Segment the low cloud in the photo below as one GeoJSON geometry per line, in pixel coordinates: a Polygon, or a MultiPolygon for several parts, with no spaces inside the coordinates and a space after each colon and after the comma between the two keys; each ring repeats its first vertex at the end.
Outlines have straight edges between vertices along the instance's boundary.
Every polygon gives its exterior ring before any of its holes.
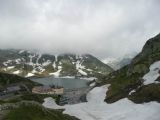
{"type": "Polygon", "coordinates": [[[90,53],[100,58],[115,57],[119,57],[132,52],[139,52],[148,38],[152,37],[160,32],[160,15],[159,17],[160,9],[160,4],[159,0],[146,1],[146,0],[89,0],[22,0],[4,0],[0,2],[0,47],[3,48],[31,49],[38,50],[43,52],[47,52],[55,54],[64,53],[90,53]]]}

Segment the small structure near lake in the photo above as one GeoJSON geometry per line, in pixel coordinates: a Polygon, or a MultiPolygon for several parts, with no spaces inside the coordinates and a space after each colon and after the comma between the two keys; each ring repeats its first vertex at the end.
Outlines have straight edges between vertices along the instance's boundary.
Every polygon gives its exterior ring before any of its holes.
{"type": "Polygon", "coordinates": [[[36,87],[35,87],[32,89],[32,93],[39,94],[49,94],[62,95],[64,92],[64,88],[62,87],[57,87],[43,86],[38,86],[36,87]]]}

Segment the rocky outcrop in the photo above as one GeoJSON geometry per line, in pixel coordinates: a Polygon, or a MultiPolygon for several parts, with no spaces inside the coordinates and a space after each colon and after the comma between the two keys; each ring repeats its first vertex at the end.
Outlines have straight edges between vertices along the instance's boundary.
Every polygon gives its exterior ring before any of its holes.
{"type": "Polygon", "coordinates": [[[152,89],[160,91],[159,90],[159,85],[155,84],[146,88],[144,84],[143,86],[143,81],[142,77],[148,72],[149,72],[149,68],[151,64],[159,60],[160,60],[160,34],[158,34],[158,35],[148,40],[144,46],[141,52],[134,58],[133,59],[130,64],[124,67],[119,70],[112,73],[108,75],[104,81],[103,80],[102,84],[108,83],[111,84],[107,93],[106,102],[111,103],[116,101],[122,98],[128,97],[133,98],[135,99],[130,99],[134,101],[134,102],[138,101],[139,98],[143,91],[150,93],[150,95],[154,94],[153,96],[155,97],[147,99],[147,97],[148,93],[143,95],[144,99],[141,99],[140,103],[141,102],[152,101],[154,100],[159,101],[160,98],[155,96],[155,94],[152,89]],[[128,94],[133,90],[137,90],[137,94],[135,93],[134,97],[129,97],[132,96],[128,94]]]}

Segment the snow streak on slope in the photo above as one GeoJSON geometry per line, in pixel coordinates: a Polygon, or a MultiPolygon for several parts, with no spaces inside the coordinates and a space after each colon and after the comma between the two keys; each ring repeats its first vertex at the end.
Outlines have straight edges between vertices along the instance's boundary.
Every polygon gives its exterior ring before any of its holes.
{"type": "Polygon", "coordinates": [[[58,66],[58,71],[54,72],[55,73],[50,73],[50,75],[53,75],[55,77],[59,77],[60,75],[61,69],[62,71],[62,66],[58,66]]]}
{"type": "Polygon", "coordinates": [[[87,76],[87,73],[84,71],[82,70],[85,69],[85,66],[82,65],[83,61],[83,57],[81,56],[76,56],[76,59],[80,59],[76,62],[76,70],[82,75],[87,76]]]}
{"type": "Polygon", "coordinates": [[[52,66],[53,66],[54,69],[56,69],[56,62],[58,61],[57,56],[56,54],[55,56],[55,60],[52,66]]]}
{"type": "Polygon", "coordinates": [[[43,104],[44,107],[55,109],[63,109],[64,107],[65,111],[62,113],[68,114],[72,116],[76,116],[78,118],[82,120],[159,120],[160,118],[160,113],[159,115],[160,109],[160,104],[156,102],[152,102],[143,104],[136,104],[127,99],[128,98],[122,99],[112,104],[108,104],[104,102],[105,97],[106,95],[106,91],[108,87],[108,85],[105,86],[95,88],[88,93],[87,98],[88,101],[89,102],[72,105],[58,106],[52,98],[46,98],[44,103],[43,104]]]}
{"type": "Polygon", "coordinates": [[[10,66],[6,68],[9,70],[15,68],[15,66],[10,66]]]}
{"type": "Polygon", "coordinates": [[[13,74],[18,74],[22,72],[19,70],[15,71],[14,70],[13,74]]]}
{"type": "Polygon", "coordinates": [[[149,84],[158,82],[159,81],[155,81],[160,75],[160,61],[154,63],[150,66],[150,70],[146,75],[145,74],[143,78],[144,80],[144,85],[148,85],[149,84]]]}
{"type": "Polygon", "coordinates": [[[29,73],[24,77],[30,77],[35,75],[33,73],[29,73]]]}

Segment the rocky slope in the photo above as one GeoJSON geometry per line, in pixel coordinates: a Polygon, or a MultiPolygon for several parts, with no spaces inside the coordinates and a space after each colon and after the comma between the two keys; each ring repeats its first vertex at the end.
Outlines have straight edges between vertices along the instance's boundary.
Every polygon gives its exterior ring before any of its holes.
{"type": "Polygon", "coordinates": [[[153,38],[149,39],[144,46],[141,53],[140,53],[132,60],[130,64],[110,74],[103,80],[102,84],[107,84],[105,83],[111,84],[108,91],[107,92],[107,97],[105,101],[109,103],[111,103],[123,98],[127,97],[131,100],[137,103],[147,102],[152,101],[156,101],[160,102],[160,96],[159,94],[160,90],[159,75],[160,77],[159,71],[160,73],[160,65],[158,64],[160,60],[160,34],[159,34],[153,38]],[[146,81],[149,81],[148,84],[145,84],[146,81]]]}
{"type": "Polygon", "coordinates": [[[86,76],[86,77],[99,75],[103,74],[107,74],[113,71],[113,69],[99,60],[93,56],[88,54],[81,55],[69,54],[54,55],[46,54],[41,54],[34,52],[23,50],[15,50],[11,49],[13,50],[0,50],[0,71],[3,72],[20,75],[21,76],[27,76],[25,77],[34,76],[43,76],[54,75],[55,77],[62,76],[86,76]]]}
{"type": "Polygon", "coordinates": [[[25,85],[29,87],[27,88],[32,88],[34,86],[39,84],[33,82],[30,80],[26,78],[25,78],[15,75],[5,73],[1,73],[0,71],[0,91],[1,93],[1,88],[5,88],[3,87],[13,85],[18,83],[19,84],[25,84],[25,85]]]}

